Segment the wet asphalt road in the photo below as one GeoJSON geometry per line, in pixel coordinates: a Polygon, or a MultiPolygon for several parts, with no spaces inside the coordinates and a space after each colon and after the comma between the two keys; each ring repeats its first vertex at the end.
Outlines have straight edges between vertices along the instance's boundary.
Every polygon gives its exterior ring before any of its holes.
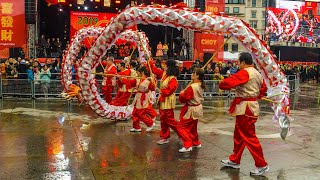
{"type": "MultiPolygon", "coordinates": [[[[141,133],[130,133],[132,120],[117,122],[101,118],[94,114],[90,108],[72,103],[70,106],[63,100],[0,99],[0,179],[121,179],[267,179],[320,179],[320,101],[319,86],[303,85],[299,94],[292,95],[291,115],[296,120],[292,122],[292,131],[285,142],[280,138],[278,125],[271,120],[273,114],[269,103],[261,102],[262,115],[256,125],[256,131],[260,138],[266,159],[270,166],[270,171],[263,177],[250,177],[249,173],[254,167],[254,162],[249,152],[245,149],[239,170],[224,168],[220,165],[220,160],[227,158],[233,149],[232,135],[234,127],[234,119],[226,113],[230,103],[229,99],[216,97],[205,101],[205,117],[199,124],[199,136],[202,143],[202,148],[188,153],[178,153],[181,143],[173,132],[168,144],[159,146],[155,143],[159,140],[160,121],[156,121],[156,126],[153,131],[146,133],[144,124],[141,133]]],[[[175,113],[178,118],[179,109],[175,113]]]]}

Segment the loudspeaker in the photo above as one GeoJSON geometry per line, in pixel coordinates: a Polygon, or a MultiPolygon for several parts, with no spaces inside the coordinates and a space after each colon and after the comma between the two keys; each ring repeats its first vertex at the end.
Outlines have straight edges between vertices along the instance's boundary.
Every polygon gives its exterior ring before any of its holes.
{"type": "Polygon", "coordinates": [[[35,0],[25,0],[25,18],[26,24],[35,24],[36,22],[36,11],[35,0]]]}

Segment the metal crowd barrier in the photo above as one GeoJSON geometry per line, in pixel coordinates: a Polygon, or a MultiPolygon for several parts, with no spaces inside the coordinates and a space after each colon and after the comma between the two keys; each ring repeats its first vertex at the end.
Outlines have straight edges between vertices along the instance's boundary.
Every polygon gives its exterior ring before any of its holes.
{"type": "MultiPolygon", "coordinates": [[[[26,79],[10,79],[0,77],[0,98],[7,97],[16,97],[39,98],[61,98],[61,92],[64,90],[61,84],[61,80],[53,79],[50,80],[50,83],[45,83],[40,80],[38,81],[33,81],[26,79]]],[[[222,91],[218,89],[219,81],[217,80],[205,80],[207,88],[204,92],[204,97],[219,96],[225,96],[229,97],[234,95],[231,91],[222,91]]],[[[299,76],[288,76],[289,81],[289,85],[291,93],[296,93],[299,89],[300,83],[299,76]]],[[[178,80],[178,88],[176,92],[178,94],[189,84],[190,80],[178,80]]],[[[102,87],[102,80],[97,79],[98,87],[98,91],[102,92],[101,91],[102,87]]],[[[117,92],[115,91],[112,93],[114,94],[117,92]]]]}

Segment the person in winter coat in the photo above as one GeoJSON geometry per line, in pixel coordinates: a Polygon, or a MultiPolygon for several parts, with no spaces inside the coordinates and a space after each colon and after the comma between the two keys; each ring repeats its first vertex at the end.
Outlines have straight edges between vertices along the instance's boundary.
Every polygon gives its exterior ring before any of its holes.
{"type": "Polygon", "coordinates": [[[48,65],[44,65],[43,69],[41,71],[40,75],[41,87],[42,91],[45,95],[45,98],[48,98],[48,94],[51,80],[50,81],[51,77],[51,73],[47,66],[48,65]]]}

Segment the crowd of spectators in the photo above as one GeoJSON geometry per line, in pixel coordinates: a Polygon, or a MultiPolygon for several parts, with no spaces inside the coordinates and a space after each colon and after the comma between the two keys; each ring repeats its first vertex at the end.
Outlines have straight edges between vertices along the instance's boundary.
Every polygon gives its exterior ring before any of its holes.
{"type": "Polygon", "coordinates": [[[266,37],[268,41],[288,42],[293,43],[299,42],[300,43],[316,43],[316,44],[320,43],[320,35],[316,36],[313,36],[305,35],[302,33],[301,33],[298,35],[294,35],[290,36],[283,34],[278,36],[274,33],[270,33],[272,34],[267,34],[266,37]]]}
{"type": "MultiPolygon", "coordinates": [[[[237,72],[239,69],[237,62],[233,62],[229,61],[231,62],[213,62],[208,64],[205,68],[205,79],[208,80],[223,80],[224,78],[229,76],[237,72]]],[[[185,67],[183,67],[179,78],[177,79],[186,80],[190,80],[190,75],[193,72],[194,68],[202,68],[204,64],[196,60],[192,66],[188,69],[185,67]]]]}
{"type": "MultiPolygon", "coordinates": [[[[30,86],[30,82],[34,82],[33,85],[39,88],[46,98],[48,96],[49,88],[53,88],[52,81],[53,79],[60,87],[60,76],[61,64],[60,60],[54,58],[48,59],[44,63],[40,63],[37,59],[24,59],[20,58],[16,59],[10,58],[1,64],[2,86],[12,86],[17,89],[17,85],[19,84],[19,88],[23,86],[30,86]],[[21,80],[18,84],[16,80],[21,80]]],[[[289,78],[289,80],[294,80],[296,76],[300,77],[301,82],[319,83],[320,69],[320,64],[305,65],[299,64],[294,66],[288,63],[280,65],[283,71],[289,78]]],[[[234,62],[213,62],[208,64],[205,68],[205,80],[215,80],[220,81],[229,76],[237,72],[239,69],[237,62],[233,61],[234,62]]],[[[203,67],[204,63],[196,60],[189,69],[180,62],[180,74],[178,78],[180,80],[190,80],[194,68],[199,68],[203,67]]],[[[77,80],[77,75],[76,75],[79,64],[79,60],[73,61],[72,67],[73,79],[77,80]]],[[[131,68],[136,68],[140,67],[139,60],[138,58],[132,58],[130,61],[131,68]]],[[[161,68],[165,61],[159,59],[154,62],[157,67],[161,68]]],[[[96,72],[103,72],[104,67],[101,66],[103,62],[97,67],[96,72]]],[[[123,58],[126,60],[121,60],[120,62],[128,60],[128,58],[123,58]]],[[[96,78],[101,80],[103,78],[98,76],[96,78]]],[[[120,64],[117,60],[117,66],[120,64]]]]}
{"type": "Polygon", "coordinates": [[[58,38],[52,37],[54,38],[47,38],[43,35],[42,35],[39,41],[38,46],[38,52],[37,50],[38,57],[61,57],[65,48],[69,45],[69,41],[68,41],[65,43],[64,43],[58,38]]]}
{"type": "Polygon", "coordinates": [[[288,76],[289,80],[293,80],[295,74],[296,75],[300,78],[300,79],[302,83],[308,82],[309,83],[319,83],[320,69],[320,64],[314,64],[306,65],[300,64],[294,65],[294,66],[288,63],[284,63],[286,64],[282,64],[281,67],[284,73],[288,76]]]}
{"type": "Polygon", "coordinates": [[[17,60],[13,58],[10,58],[1,64],[1,69],[2,85],[7,86],[13,90],[19,89],[30,88],[30,82],[33,81],[37,89],[40,89],[43,94],[45,94],[45,97],[48,97],[49,88],[50,88],[51,79],[58,80],[60,79],[60,74],[59,74],[61,66],[59,61],[55,58],[51,59],[47,59],[45,63],[41,63],[35,59],[26,59],[18,58],[17,60]]]}
{"type": "Polygon", "coordinates": [[[122,43],[113,45],[109,51],[108,49],[108,54],[113,56],[114,58],[121,59],[125,59],[123,58],[127,57],[131,55],[131,53],[134,53],[135,57],[137,56],[138,50],[134,50],[136,51],[134,52],[132,52],[135,46],[133,43],[127,42],[126,43],[122,43]]]}
{"type": "MultiPolygon", "coordinates": [[[[54,38],[47,38],[43,35],[42,35],[39,41],[37,48],[37,57],[42,58],[60,58],[62,57],[64,52],[69,45],[69,41],[63,42],[58,38],[52,37],[54,38]]],[[[124,59],[124,58],[129,56],[138,57],[138,49],[136,49],[136,47],[135,43],[123,40],[118,40],[107,52],[108,56],[112,56],[116,59],[124,59]]],[[[158,44],[157,48],[157,52],[155,53],[156,57],[164,57],[168,58],[167,54],[168,50],[168,46],[169,45],[165,44],[160,46],[158,44]]],[[[81,58],[88,50],[88,48],[91,44],[90,40],[85,40],[83,44],[81,46],[80,51],[78,54],[78,58],[81,58]]]]}
{"type": "Polygon", "coordinates": [[[302,17],[300,18],[299,19],[299,23],[301,27],[306,28],[318,28],[316,29],[320,28],[320,24],[318,19],[313,15],[304,14],[300,16],[302,17]]]}
{"type": "MultiPolygon", "coordinates": [[[[60,59],[52,58],[48,58],[45,63],[41,63],[36,59],[26,59],[18,58],[17,60],[13,58],[9,58],[6,62],[1,64],[1,73],[3,79],[26,79],[39,82],[44,81],[48,81],[48,79],[60,80],[60,74],[61,64],[60,59]],[[38,75],[43,74],[40,76],[38,75]]],[[[222,80],[224,76],[225,78],[237,72],[239,68],[236,61],[230,61],[228,62],[215,62],[209,63],[205,69],[206,80],[222,80]]],[[[318,80],[320,73],[320,64],[306,65],[299,64],[294,66],[290,64],[286,63],[281,65],[282,70],[284,71],[286,75],[295,75],[299,74],[300,78],[302,82],[306,82],[308,80],[318,80]]],[[[180,68],[180,75],[177,79],[184,80],[190,80],[190,74],[192,74],[194,68],[200,68],[205,64],[197,60],[196,60],[190,68],[182,65],[180,68]]],[[[140,66],[138,58],[132,58],[130,64],[134,67],[138,67],[140,66]]],[[[72,69],[74,75],[77,71],[79,63],[79,59],[73,62],[72,69]]],[[[166,61],[157,59],[155,63],[157,67],[162,68],[162,64],[166,61]]],[[[102,68],[100,64],[97,68],[97,72],[102,71],[102,68]]]]}
{"type": "Polygon", "coordinates": [[[315,16],[311,15],[303,14],[299,14],[299,20],[298,22],[299,24],[297,32],[295,34],[291,35],[293,30],[296,23],[294,16],[291,14],[283,19],[284,11],[280,12],[282,13],[277,13],[275,14],[278,19],[279,20],[284,19],[281,23],[281,27],[283,31],[280,35],[276,32],[279,31],[278,26],[274,21],[269,18],[266,27],[266,40],[271,41],[289,42],[296,43],[294,42],[307,43],[320,43],[320,24],[318,20],[315,16]]]}
{"type": "MultiPolygon", "coordinates": [[[[69,41],[63,42],[58,38],[52,37],[54,38],[47,38],[43,35],[42,35],[39,41],[37,48],[37,57],[42,58],[53,58],[53,57],[57,58],[61,58],[63,55],[64,50],[69,46],[69,41]]],[[[135,46],[133,43],[129,42],[121,41],[122,42],[118,42],[114,45],[108,50],[108,54],[113,56],[114,58],[119,59],[124,59],[124,57],[130,56],[135,46]]],[[[90,44],[89,40],[85,41],[83,45],[81,46],[80,51],[78,55],[78,58],[82,57],[88,50],[87,46],[91,45],[90,44]]],[[[134,53],[136,57],[138,53],[137,49],[134,53]]]]}

